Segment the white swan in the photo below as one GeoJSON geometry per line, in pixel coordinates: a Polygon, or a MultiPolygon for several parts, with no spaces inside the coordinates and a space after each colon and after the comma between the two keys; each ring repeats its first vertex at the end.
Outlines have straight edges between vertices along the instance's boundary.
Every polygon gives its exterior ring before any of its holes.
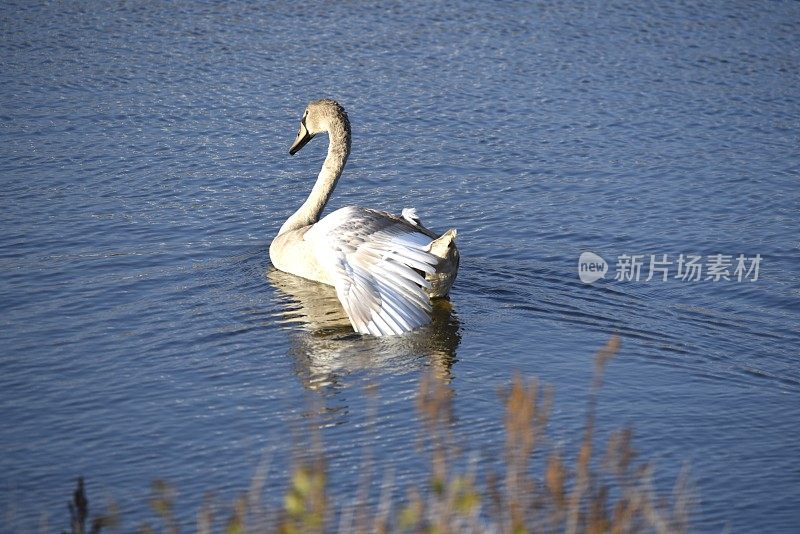
{"type": "Polygon", "coordinates": [[[456,277],[460,257],[455,244],[456,230],[452,229],[439,236],[423,226],[413,209],[405,209],[401,216],[366,208],[350,206],[334,211],[320,220],[320,216],[340,177],[350,151],[351,139],[349,120],[343,108],[334,100],[322,99],[310,103],[303,114],[298,135],[288,152],[293,155],[318,133],[327,132],[330,139],[326,159],[309,196],[299,209],[287,219],[270,245],[270,259],[277,269],[318,282],[334,286],[338,297],[354,329],[359,333],[379,336],[400,334],[429,323],[431,307],[430,297],[445,297],[456,277]]]}

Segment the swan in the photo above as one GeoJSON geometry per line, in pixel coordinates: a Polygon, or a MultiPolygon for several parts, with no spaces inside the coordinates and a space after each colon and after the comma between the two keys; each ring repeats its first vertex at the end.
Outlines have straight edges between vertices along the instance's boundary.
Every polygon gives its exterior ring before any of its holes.
{"type": "Polygon", "coordinates": [[[457,275],[459,255],[455,242],[457,232],[454,228],[440,235],[424,227],[414,209],[406,207],[399,216],[373,209],[351,206],[341,208],[319,219],[341,175],[351,149],[351,128],[346,112],[340,104],[330,98],[309,102],[301,118],[299,132],[288,152],[293,156],[317,134],[328,133],[329,145],[323,166],[307,199],[284,223],[269,247],[270,260],[276,269],[313,281],[333,286],[354,330],[359,333],[377,336],[397,335],[431,323],[431,298],[446,296],[457,275]]]}

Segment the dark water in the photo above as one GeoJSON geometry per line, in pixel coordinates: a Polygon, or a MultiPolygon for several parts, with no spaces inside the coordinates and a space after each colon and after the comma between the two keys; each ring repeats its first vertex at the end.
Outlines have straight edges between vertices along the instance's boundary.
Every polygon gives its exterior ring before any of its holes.
{"type": "Polygon", "coordinates": [[[600,438],[624,424],[634,425],[638,450],[654,461],[665,488],[688,461],[701,500],[692,517],[695,530],[793,531],[800,522],[800,368],[797,357],[800,344],[800,4],[792,2],[644,4],[637,2],[472,4],[387,3],[162,5],[132,2],[105,5],[65,3],[0,7],[0,222],[0,414],[0,506],[7,524],[27,532],[46,518],[52,529],[66,527],[65,502],[78,475],[85,475],[98,508],[110,497],[118,502],[129,530],[146,517],[150,481],[160,477],[176,485],[187,526],[207,489],[228,500],[247,486],[258,462],[266,455],[274,481],[284,480],[294,447],[289,430],[314,420],[330,450],[333,494],[352,495],[364,446],[371,443],[379,472],[392,468],[400,485],[424,479],[415,444],[414,396],[420,376],[430,368],[451,377],[459,429],[474,450],[492,449],[502,438],[497,390],[518,370],[556,387],[553,436],[568,448],[580,437],[594,350],[618,331],[623,349],[609,367],[600,401],[600,438]],[[306,102],[324,96],[336,98],[348,109],[353,127],[353,153],[331,207],[359,204],[395,211],[414,205],[428,227],[458,227],[463,265],[449,307],[441,305],[431,328],[396,340],[349,336],[330,294],[270,271],[267,248],[273,234],[310,188],[327,145],[319,138],[293,159],[286,154],[306,102]],[[612,271],[620,254],[762,256],[757,281],[614,281],[612,271]],[[577,259],[583,250],[601,254],[612,266],[607,278],[590,285],[578,280],[577,259]],[[371,420],[365,385],[378,385],[377,418],[371,420]]]}

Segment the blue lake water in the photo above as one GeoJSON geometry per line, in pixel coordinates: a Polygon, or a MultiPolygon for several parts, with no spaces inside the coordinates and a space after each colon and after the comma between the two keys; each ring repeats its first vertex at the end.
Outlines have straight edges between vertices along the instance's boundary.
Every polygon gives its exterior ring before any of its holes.
{"type": "Polygon", "coordinates": [[[700,500],[692,514],[693,530],[794,532],[800,522],[800,364],[800,4],[795,2],[575,3],[255,3],[4,3],[0,10],[0,389],[0,509],[10,529],[67,528],[66,502],[79,475],[85,476],[94,511],[112,497],[120,506],[126,531],[148,518],[150,481],[162,478],[178,488],[181,517],[189,531],[205,492],[213,489],[224,503],[246,488],[261,458],[269,458],[272,480],[265,498],[277,500],[295,449],[290,433],[312,420],[328,446],[332,495],[352,495],[367,444],[381,473],[392,468],[400,486],[425,481],[423,461],[415,450],[418,423],[413,403],[420,377],[431,369],[448,376],[455,396],[456,428],[474,450],[502,450],[502,411],[497,392],[517,370],[554,386],[557,398],[551,423],[554,439],[569,450],[581,437],[594,351],[617,332],[623,348],[608,366],[598,408],[599,438],[624,425],[633,425],[637,451],[653,461],[665,489],[687,462],[700,500]],[[449,306],[439,305],[433,326],[402,338],[378,339],[348,334],[332,294],[270,270],[267,249],[272,236],[309,191],[328,144],[318,137],[293,159],[286,154],[307,101],[332,96],[347,108],[353,129],[353,153],[329,209],[354,203],[394,211],[414,205],[427,227],[458,227],[462,264],[449,306]],[[647,278],[650,254],[676,262],[680,254],[733,256],[761,257],[757,280],[690,280],[647,278]],[[578,256],[590,250],[609,262],[607,278],[588,285],[578,279],[578,256]],[[644,256],[641,280],[613,279],[622,255],[644,256]]]}

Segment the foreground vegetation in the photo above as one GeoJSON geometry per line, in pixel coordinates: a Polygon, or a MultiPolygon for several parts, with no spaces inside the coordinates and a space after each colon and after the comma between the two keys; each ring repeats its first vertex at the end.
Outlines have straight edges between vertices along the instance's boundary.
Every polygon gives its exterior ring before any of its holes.
{"type": "MultiPolygon", "coordinates": [[[[464,457],[452,424],[452,391],[443,380],[431,375],[421,381],[417,400],[422,454],[430,455],[429,484],[409,490],[404,496],[394,496],[391,474],[385,476],[378,495],[370,495],[372,469],[367,459],[359,495],[346,501],[330,495],[326,486],[327,474],[325,454],[318,433],[311,432],[312,452],[306,457],[296,459],[292,477],[284,493],[282,506],[270,507],[262,502],[262,491],[266,481],[264,472],[258,471],[249,490],[226,508],[208,502],[199,509],[194,530],[204,534],[218,529],[228,533],[263,532],[294,533],[337,532],[430,532],[435,533],[480,532],[516,533],[531,532],[684,532],[687,528],[690,494],[685,476],[680,476],[671,495],[659,495],[652,485],[650,463],[638,460],[631,444],[631,430],[625,429],[612,433],[603,456],[594,451],[595,404],[605,365],[619,349],[619,338],[615,336],[595,356],[595,377],[591,387],[583,436],[576,457],[568,458],[548,444],[546,429],[552,401],[552,390],[515,376],[510,387],[500,394],[505,404],[505,445],[496,455],[504,457],[505,472],[477,478],[474,461],[459,469],[457,459],[464,457]]],[[[115,530],[120,520],[114,509],[90,519],[83,481],[79,480],[70,507],[72,533],[99,532],[105,529],[115,530]]],[[[177,533],[173,489],[163,482],[155,482],[150,506],[160,520],[159,531],[177,533]]],[[[151,525],[142,525],[139,532],[156,532],[151,525]]]]}

